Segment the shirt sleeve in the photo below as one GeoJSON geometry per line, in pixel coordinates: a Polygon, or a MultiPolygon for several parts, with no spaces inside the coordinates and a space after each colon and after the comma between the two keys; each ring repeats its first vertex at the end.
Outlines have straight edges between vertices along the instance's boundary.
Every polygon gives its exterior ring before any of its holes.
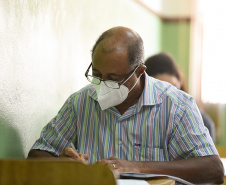
{"type": "Polygon", "coordinates": [[[175,117],[175,124],[173,136],[169,144],[169,151],[171,159],[174,160],[190,158],[201,156],[214,155],[218,155],[218,153],[216,149],[212,139],[206,127],[204,126],[202,118],[199,110],[193,98],[189,98],[191,99],[179,108],[178,109],[178,113],[175,117]]]}
{"type": "Polygon", "coordinates": [[[66,101],[58,113],[43,129],[41,133],[40,138],[36,141],[32,147],[32,149],[38,149],[42,150],[47,151],[57,156],[64,150],[64,148],[69,146],[76,138],[76,132],[77,128],[76,123],[76,114],[74,110],[73,101],[74,103],[73,95],[66,100],[66,101]]]}

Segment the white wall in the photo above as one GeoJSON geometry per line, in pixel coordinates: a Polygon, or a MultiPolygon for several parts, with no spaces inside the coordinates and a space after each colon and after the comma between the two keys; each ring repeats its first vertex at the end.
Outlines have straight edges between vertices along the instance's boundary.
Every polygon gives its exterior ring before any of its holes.
{"type": "Polygon", "coordinates": [[[68,96],[75,91],[79,89],[87,83],[84,74],[91,60],[90,53],[92,46],[99,35],[108,28],[118,25],[130,27],[136,30],[143,38],[145,45],[146,57],[157,52],[159,48],[158,42],[159,38],[158,32],[159,20],[133,1],[131,0],[16,0],[0,0],[0,158],[17,157],[22,158],[27,156],[28,151],[38,137],[42,128],[49,120],[53,118],[68,96]]]}

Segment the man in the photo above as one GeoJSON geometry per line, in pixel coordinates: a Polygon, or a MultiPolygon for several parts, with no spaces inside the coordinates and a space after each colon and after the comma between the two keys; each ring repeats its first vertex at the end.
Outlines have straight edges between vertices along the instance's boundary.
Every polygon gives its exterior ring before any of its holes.
{"type": "Polygon", "coordinates": [[[117,172],[134,172],[160,174],[166,174],[176,176],[194,183],[222,183],[224,178],[223,167],[213,143],[208,133],[205,131],[201,117],[193,99],[189,96],[166,83],[158,81],[148,76],[145,72],[146,68],[143,64],[144,59],[143,42],[139,35],[131,29],[123,27],[114,27],[101,35],[94,46],[92,52],[92,62],[86,72],[86,77],[92,83],[70,96],[61,109],[58,114],[43,130],[40,138],[36,142],[29,153],[28,157],[66,157],[83,162],[88,162],[93,163],[98,162],[107,165],[117,172]],[[76,150],[71,149],[74,146],[76,150]]]}

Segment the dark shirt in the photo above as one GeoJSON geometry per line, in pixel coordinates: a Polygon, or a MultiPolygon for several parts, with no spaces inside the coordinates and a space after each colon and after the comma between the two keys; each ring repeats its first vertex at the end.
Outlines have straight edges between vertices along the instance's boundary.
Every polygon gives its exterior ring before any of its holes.
{"type": "Polygon", "coordinates": [[[215,124],[209,115],[203,111],[200,111],[203,119],[204,125],[208,128],[210,135],[211,136],[214,143],[216,142],[215,128],[215,124]]]}

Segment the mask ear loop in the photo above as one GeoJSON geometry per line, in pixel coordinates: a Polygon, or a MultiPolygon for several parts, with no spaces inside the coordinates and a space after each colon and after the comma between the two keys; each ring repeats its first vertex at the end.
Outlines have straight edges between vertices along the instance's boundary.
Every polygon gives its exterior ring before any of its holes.
{"type": "Polygon", "coordinates": [[[142,74],[138,77],[138,79],[131,89],[128,91],[131,92],[138,82],[142,74]]]}
{"type": "MultiPolygon", "coordinates": [[[[131,89],[130,89],[128,93],[131,92],[138,82],[143,73],[138,77],[138,79],[131,89]]],[[[140,67],[142,64],[143,66],[143,63],[139,65],[136,69],[140,67]]],[[[135,71],[136,71],[136,70],[135,69],[135,71]]],[[[128,80],[128,79],[127,78],[127,80],[128,80]]],[[[124,83],[125,83],[125,82],[124,81],[124,83]]]]}

